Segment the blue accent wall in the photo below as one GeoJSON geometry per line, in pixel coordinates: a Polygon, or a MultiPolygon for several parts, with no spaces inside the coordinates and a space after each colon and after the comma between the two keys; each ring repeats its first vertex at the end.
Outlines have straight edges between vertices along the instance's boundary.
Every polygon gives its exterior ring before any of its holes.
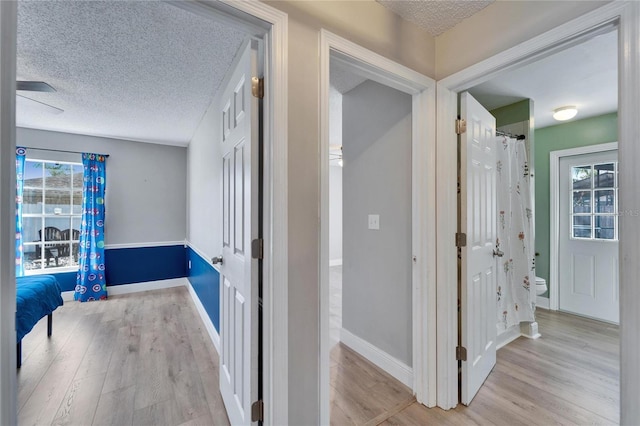
{"type": "Polygon", "coordinates": [[[203,305],[213,324],[216,330],[219,331],[219,309],[220,304],[219,295],[219,285],[220,277],[218,271],[213,266],[200,256],[192,249],[188,246],[186,256],[187,264],[191,260],[191,269],[189,270],[187,265],[188,278],[198,297],[203,305]]]}
{"type": "Polygon", "coordinates": [[[185,249],[184,245],[169,246],[115,249],[109,249],[105,251],[106,272],[107,284],[109,286],[185,277],[186,275],[185,249]]]}
{"type": "MultiPolygon", "coordinates": [[[[187,273],[185,249],[183,245],[168,246],[110,249],[105,250],[105,256],[107,285],[110,286],[185,277],[187,273]]],[[[74,291],[76,283],[76,272],[54,273],[63,291],[74,291]]]]}

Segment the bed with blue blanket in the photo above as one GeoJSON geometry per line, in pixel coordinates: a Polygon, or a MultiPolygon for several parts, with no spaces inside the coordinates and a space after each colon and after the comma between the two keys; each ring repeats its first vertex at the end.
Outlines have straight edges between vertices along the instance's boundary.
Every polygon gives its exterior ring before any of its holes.
{"type": "Polygon", "coordinates": [[[54,276],[50,275],[38,275],[32,276],[16,277],[16,327],[17,341],[18,369],[21,365],[21,341],[24,336],[29,333],[41,318],[48,316],[48,336],[50,336],[52,331],[52,314],[55,309],[63,304],[63,300],[61,296],[61,290],[58,282],[54,276]]]}

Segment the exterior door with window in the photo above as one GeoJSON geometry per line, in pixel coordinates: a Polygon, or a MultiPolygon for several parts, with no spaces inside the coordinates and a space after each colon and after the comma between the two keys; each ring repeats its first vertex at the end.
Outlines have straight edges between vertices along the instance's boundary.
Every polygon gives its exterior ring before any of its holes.
{"type": "Polygon", "coordinates": [[[216,160],[222,162],[223,245],[221,249],[222,257],[220,265],[220,338],[221,342],[220,365],[220,389],[231,425],[244,425],[252,423],[251,405],[258,397],[258,260],[252,258],[252,240],[258,237],[259,158],[258,153],[259,143],[258,99],[252,96],[252,77],[257,75],[257,52],[248,41],[241,49],[230,73],[230,78],[222,89],[222,95],[219,100],[218,108],[220,123],[221,158],[216,160]]]}
{"type": "Polygon", "coordinates": [[[619,322],[619,291],[618,218],[617,214],[618,184],[618,161],[617,150],[600,152],[560,158],[559,194],[560,198],[559,249],[559,310],[617,323],[619,322]]]}

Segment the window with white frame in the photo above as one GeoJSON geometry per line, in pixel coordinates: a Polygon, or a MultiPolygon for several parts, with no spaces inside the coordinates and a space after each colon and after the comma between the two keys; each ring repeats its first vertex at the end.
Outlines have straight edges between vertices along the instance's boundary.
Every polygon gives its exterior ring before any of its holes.
{"type": "Polygon", "coordinates": [[[79,163],[26,159],[24,169],[23,212],[23,240],[24,266],[26,274],[44,270],[50,271],[57,268],[78,269],[78,245],[82,211],[83,166],[79,163]]]}
{"type": "Polygon", "coordinates": [[[584,165],[571,168],[571,183],[572,187],[571,196],[571,238],[576,239],[605,240],[618,240],[618,232],[617,202],[618,192],[618,162],[613,162],[584,165]]]}

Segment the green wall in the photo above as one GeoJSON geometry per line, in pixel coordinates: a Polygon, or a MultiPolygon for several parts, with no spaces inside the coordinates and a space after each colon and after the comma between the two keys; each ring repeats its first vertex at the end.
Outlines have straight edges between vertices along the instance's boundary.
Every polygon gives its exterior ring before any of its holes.
{"type": "Polygon", "coordinates": [[[496,119],[496,127],[500,127],[506,125],[529,120],[530,116],[530,99],[526,99],[521,101],[502,107],[489,111],[496,119]]]}
{"type": "Polygon", "coordinates": [[[550,206],[550,199],[549,154],[553,151],[617,141],[617,112],[580,120],[535,130],[535,219],[536,223],[535,230],[535,250],[541,255],[536,257],[536,275],[545,278],[549,284],[550,240],[549,236],[550,206]]]}

